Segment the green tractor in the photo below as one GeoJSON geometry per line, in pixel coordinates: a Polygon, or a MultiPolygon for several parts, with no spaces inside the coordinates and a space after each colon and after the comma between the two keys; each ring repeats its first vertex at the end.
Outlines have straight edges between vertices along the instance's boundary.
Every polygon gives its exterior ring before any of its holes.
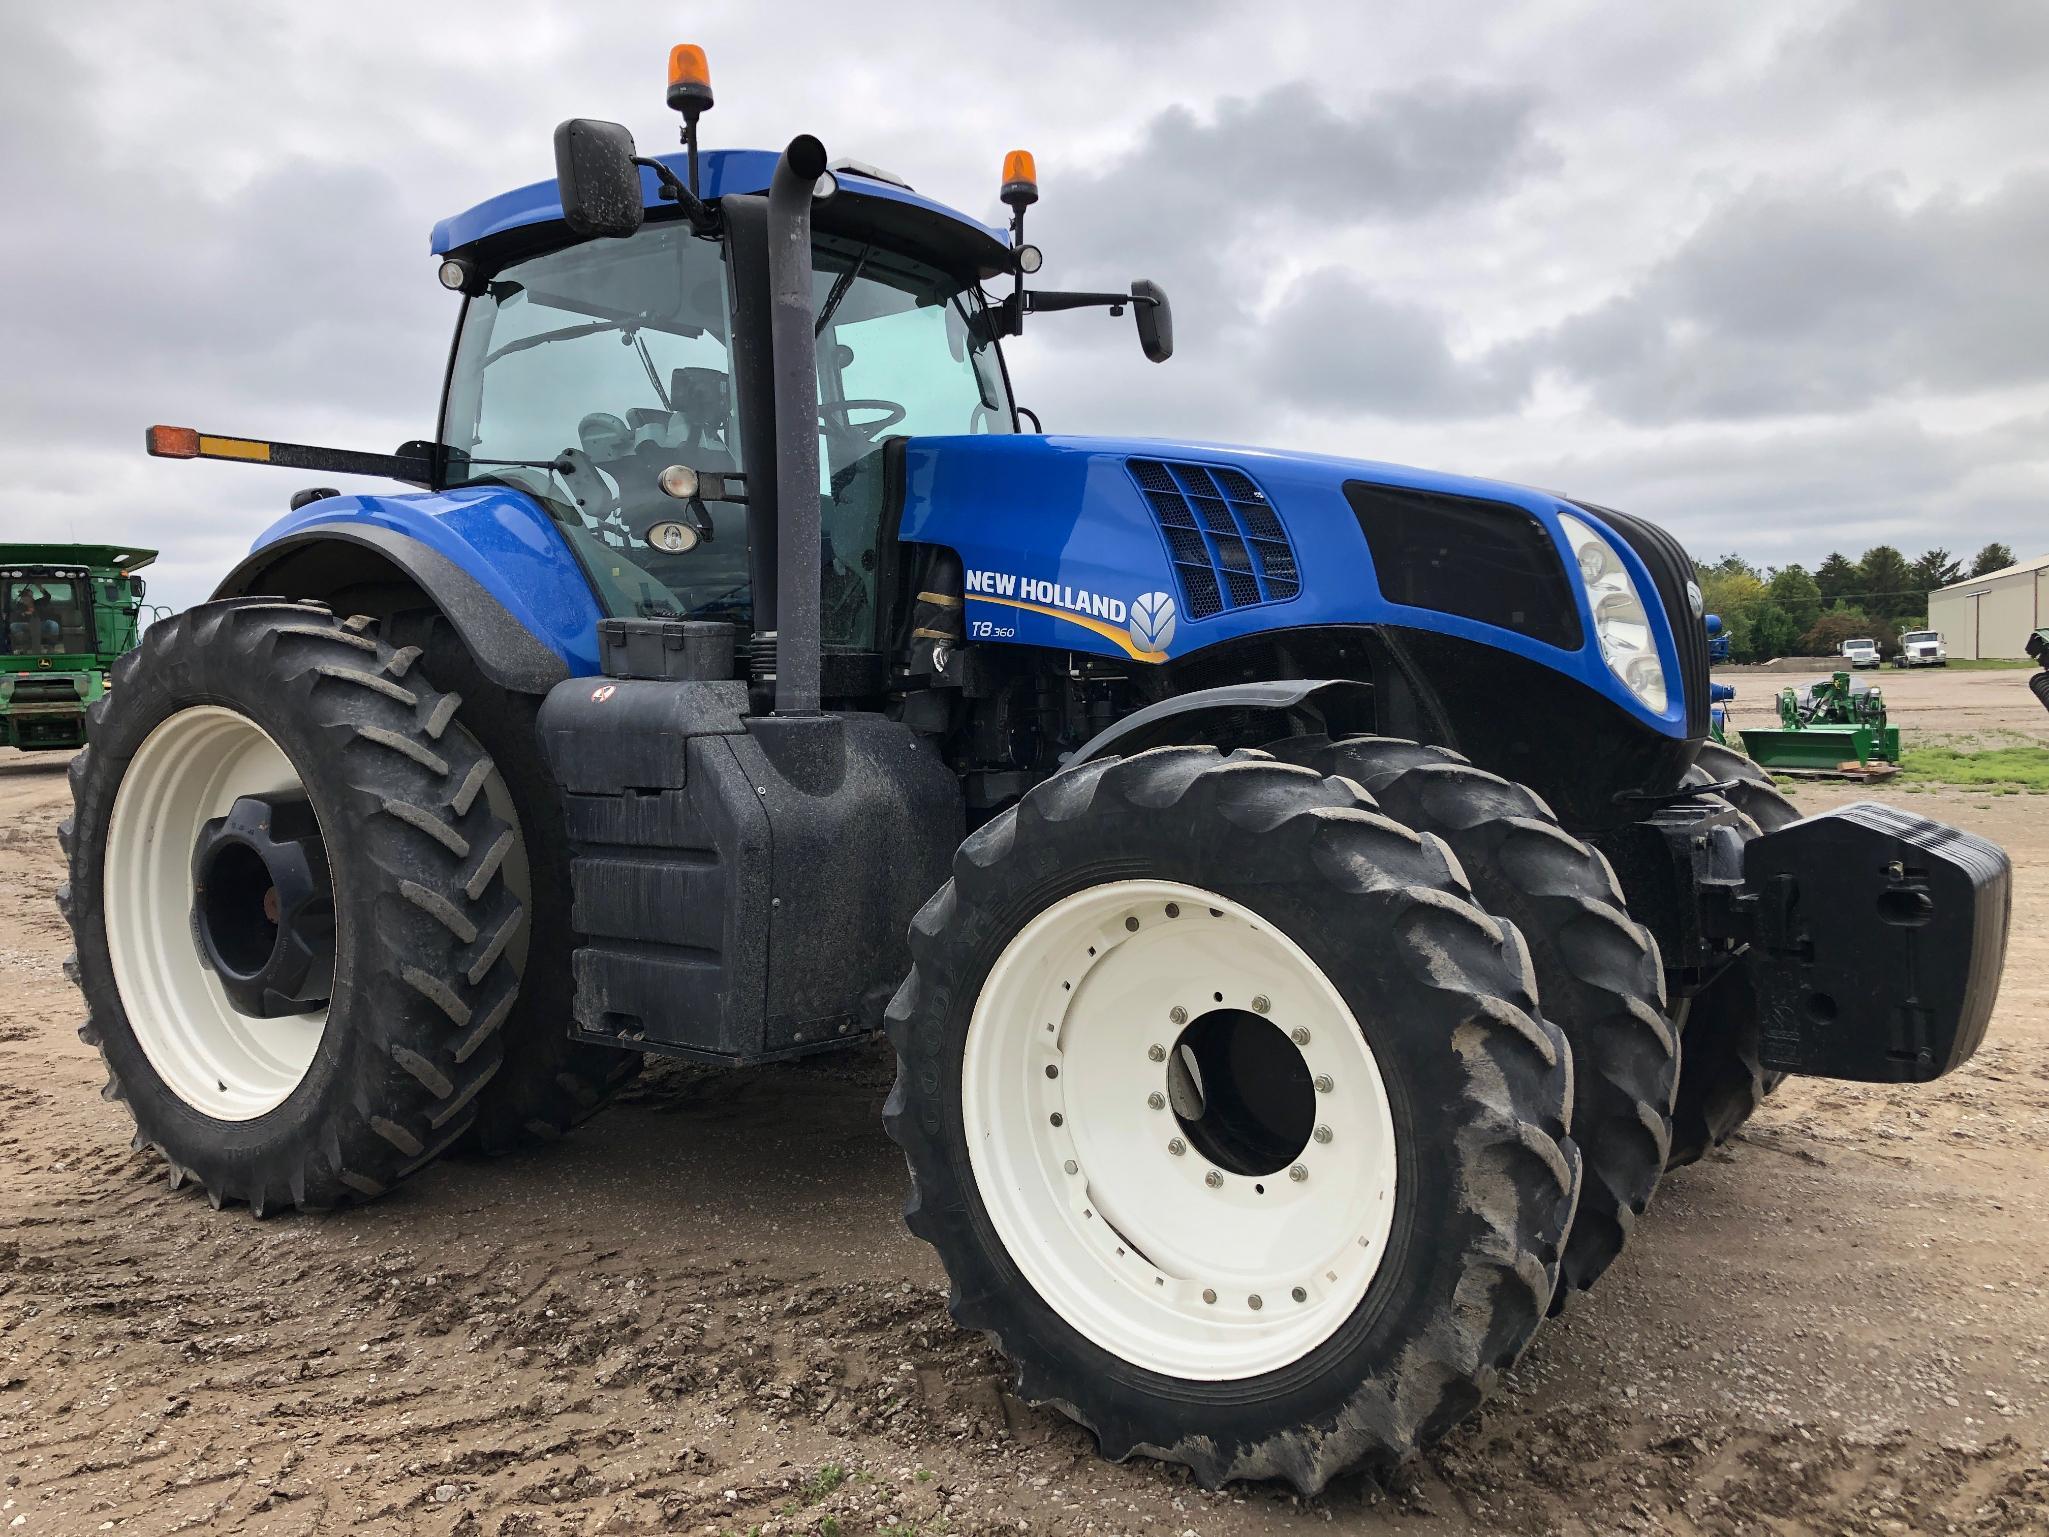
{"type": "Polygon", "coordinates": [[[108,670],[115,659],[137,644],[146,585],[137,572],[154,560],[157,552],[112,545],[50,544],[0,544],[0,600],[7,626],[4,650],[0,650],[0,744],[25,750],[52,749],[73,750],[85,744],[85,711],[106,691],[108,670]]]}
{"type": "Polygon", "coordinates": [[[1881,773],[1894,771],[1900,758],[1900,728],[1888,724],[1883,694],[1879,687],[1854,687],[1850,673],[1838,670],[1828,679],[1810,684],[1804,696],[1792,686],[1782,690],[1778,698],[1780,729],[1745,729],[1741,734],[1744,750],[1759,765],[1783,771],[1881,773]]]}

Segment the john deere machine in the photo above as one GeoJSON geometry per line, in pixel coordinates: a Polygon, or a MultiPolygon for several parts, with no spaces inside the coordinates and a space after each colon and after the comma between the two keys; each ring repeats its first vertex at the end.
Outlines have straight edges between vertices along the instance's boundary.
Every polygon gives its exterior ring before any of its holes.
{"type": "Polygon", "coordinates": [[[153,561],[157,552],[117,546],[72,544],[0,544],[0,604],[7,628],[0,648],[0,745],[24,749],[76,749],[84,744],[87,708],[101,697],[111,663],[136,644],[147,584],[137,573],[153,561]]]}
{"type": "Polygon", "coordinates": [[[643,158],[623,126],[577,119],[556,131],[556,178],[501,194],[436,226],[432,250],[460,310],[439,422],[390,456],[153,428],[154,453],[383,474],[413,489],[365,496],[303,491],[206,603],[153,627],[95,710],[64,841],[87,1037],[173,1180],[264,1213],[374,1198],[458,1141],[489,1149],[551,1138],[586,1116],[649,1054],[759,1064],[889,1035],[899,1064],[884,1123],[910,1164],[909,1223],[951,1272],[953,1313],[1015,1361],[1020,1393],[1091,1426],[1105,1454],[1181,1461],[1203,1481],[1272,1476],[1313,1491],[1342,1468],[1390,1465],[1459,1420],[1496,1386],[1547,1316],[1611,1263],[1665,1171],[1730,1136],[1781,1072],[1922,1082],[1968,1059],[1985,1031],[2004,956],[2010,868],[1985,841],[1873,804],[1801,820],[1746,759],[1707,744],[1708,661],[1691,561],[1672,537],[1634,515],[1532,489],[1348,458],[1047,433],[1016,398],[1003,344],[1053,311],[1129,311],[1148,358],[1173,349],[1160,289],[1050,290],[1022,226],[1039,190],[1028,154],[1006,160],[998,229],[799,135],[779,152],[699,150],[711,90],[701,52],[679,48],[670,67],[683,151],[643,158]]]}
{"type": "Polygon", "coordinates": [[[1778,695],[1779,728],[1745,728],[1740,733],[1743,750],[1758,764],[1781,771],[1830,773],[1895,769],[1900,759],[1900,728],[1889,724],[1881,688],[1857,684],[1849,672],[1838,671],[1802,691],[1788,685],[1778,695]]]}

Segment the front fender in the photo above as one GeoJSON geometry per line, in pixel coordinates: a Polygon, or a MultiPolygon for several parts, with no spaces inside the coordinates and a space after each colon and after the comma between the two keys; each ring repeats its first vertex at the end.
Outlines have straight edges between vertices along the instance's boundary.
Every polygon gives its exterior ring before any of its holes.
{"type": "Polygon", "coordinates": [[[1206,744],[1225,745],[1224,738],[1242,738],[1248,725],[1256,721],[1265,729],[1253,733],[1253,742],[1315,732],[1335,736],[1373,728],[1374,692],[1370,684],[1350,678],[1286,679],[1219,686],[1177,695],[1139,709],[1098,733],[1067,759],[1062,768],[1071,768],[1105,755],[1128,755],[1161,745],[1206,744]]]}
{"type": "Polygon", "coordinates": [[[564,678],[600,672],[595,625],[603,615],[584,572],[556,526],[531,498],[509,488],[492,486],[413,495],[333,497],[310,503],[263,531],[248,556],[222,581],[213,596],[223,598],[286,589],[291,596],[322,596],[347,584],[339,567],[380,562],[395,569],[425,591],[461,634],[479,666],[493,682],[520,692],[542,693],[564,678]]]}

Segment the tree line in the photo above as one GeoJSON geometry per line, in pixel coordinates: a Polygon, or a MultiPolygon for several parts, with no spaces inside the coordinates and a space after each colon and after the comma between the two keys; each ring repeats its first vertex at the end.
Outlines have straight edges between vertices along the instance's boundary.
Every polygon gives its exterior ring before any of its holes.
{"type": "Polygon", "coordinates": [[[1887,654],[1897,653],[1900,633],[1925,628],[1929,592],[1963,579],[1981,576],[2017,563],[2012,550],[2001,542],[1985,545],[1967,566],[1944,548],[1930,549],[1911,562],[1896,548],[1885,544],[1868,549],[1857,561],[1833,552],[1811,573],[1799,563],[1777,568],[1759,567],[1733,554],[1696,567],[1707,613],[1719,614],[1732,639],[1732,661],[1762,661],[1781,656],[1835,656],[1844,640],[1871,636],[1887,654]]]}

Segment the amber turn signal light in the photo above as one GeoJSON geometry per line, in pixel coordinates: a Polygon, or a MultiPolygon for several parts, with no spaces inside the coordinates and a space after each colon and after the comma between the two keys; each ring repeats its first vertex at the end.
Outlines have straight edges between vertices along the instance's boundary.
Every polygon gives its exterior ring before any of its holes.
{"type": "Polygon", "coordinates": [[[185,459],[196,458],[200,453],[199,432],[190,428],[157,425],[149,428],[146,435],[147,452],[153,456],[185,459]]]}

